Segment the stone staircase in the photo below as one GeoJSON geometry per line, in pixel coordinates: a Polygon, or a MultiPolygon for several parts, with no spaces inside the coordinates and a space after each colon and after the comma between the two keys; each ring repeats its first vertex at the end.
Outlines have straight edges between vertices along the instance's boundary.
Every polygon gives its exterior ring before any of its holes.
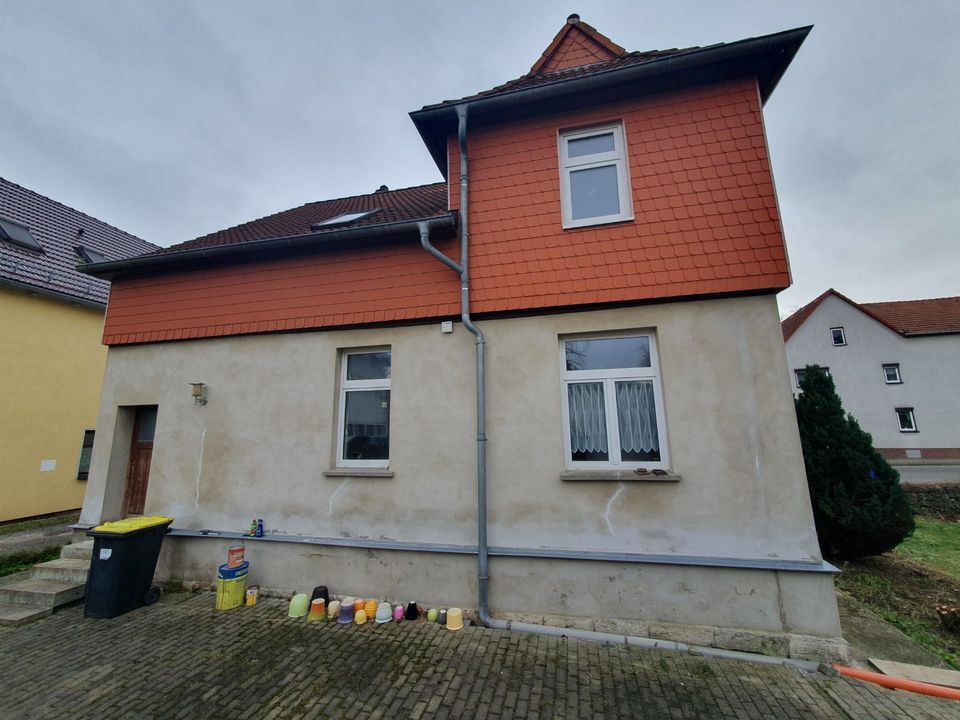
{"type": "Polygon", "coordinates": [[[0,586],[0,625],[20,625],[51,614],[54,608],[83,598],[94,543],[92,539],[63,546],[60,559],[34,565],[29,578],[0,586]]]}

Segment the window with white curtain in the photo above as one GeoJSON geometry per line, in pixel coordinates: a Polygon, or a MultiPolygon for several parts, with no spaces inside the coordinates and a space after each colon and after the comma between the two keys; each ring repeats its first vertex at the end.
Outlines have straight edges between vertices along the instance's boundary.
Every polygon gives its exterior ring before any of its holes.
{"type": "Polygon", "coordinates": [[[569,467],[612,468],[667,468],[667,461],[661,391],[655,337],[652,333],[604,337],[568,338],[561,341],[566,460],[569,467]]]}

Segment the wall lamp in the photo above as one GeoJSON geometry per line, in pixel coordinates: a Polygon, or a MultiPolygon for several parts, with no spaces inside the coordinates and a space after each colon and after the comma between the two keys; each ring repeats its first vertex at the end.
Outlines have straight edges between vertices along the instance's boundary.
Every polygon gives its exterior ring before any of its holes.
{"type": "Polygon", "coordinates": [[[203,405],[207,405],[207,399],[206,392],[207,388],[205,384],[201,382],[191,382],[192,395],[195,404],[203,405]]]}

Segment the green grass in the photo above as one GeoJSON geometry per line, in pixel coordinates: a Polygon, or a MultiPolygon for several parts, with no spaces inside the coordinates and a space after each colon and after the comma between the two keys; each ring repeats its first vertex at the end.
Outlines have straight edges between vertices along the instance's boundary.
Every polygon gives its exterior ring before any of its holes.
{"type": "Polygon", "coordinates": [[[60,515],[0,525],[0,535],[6,535],[18,532],[29,530],[39,529],[56,525],[77,523],[79,517],[79,513],[73,512],[60,515]]]}
{"type": "Polygon", "coordinates": [[[895,549],[895,553],[940,571],[960,581],[960,522],[949,522],[918,516],[916,520],[916,531],[895,549]]]}
{"type": "Polygon", "coordinates": [[[28,570],[35,564],[52,560],[58,558],[60,554],[60,546],[52,546],[40,550],[26,551],[0,557],[0,577],[23,571],[28,570]]]}

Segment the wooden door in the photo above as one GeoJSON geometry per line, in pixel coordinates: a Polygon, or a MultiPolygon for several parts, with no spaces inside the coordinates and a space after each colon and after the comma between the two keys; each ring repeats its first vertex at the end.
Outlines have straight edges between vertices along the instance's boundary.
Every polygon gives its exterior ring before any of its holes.
{"type": "Polygon", "coordinates": [[[122,511],[122,517],[143,514],[151,461],[157,413],[157,406],[136,407],[136,412],[127,473],[122,511]]]}

